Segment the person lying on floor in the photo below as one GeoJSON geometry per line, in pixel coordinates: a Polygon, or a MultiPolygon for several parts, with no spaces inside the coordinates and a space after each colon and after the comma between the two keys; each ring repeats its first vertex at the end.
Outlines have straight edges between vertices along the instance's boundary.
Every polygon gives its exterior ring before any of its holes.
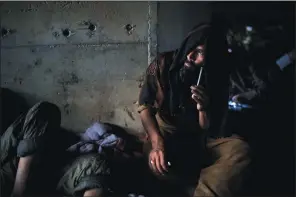
{"type": "Polygon", "coordinates": [[[99,154],[91,154],[79,155],[74,158],[70,159],[58,147],[60,131],[61,114],[59,108],[54,104],[47,102],[40,102],[36,104],[27,111],[23,113],[17,110],[15,114],[10,112],[14,108],[13,103],[5,103],[3,102],[16,100],[10,96],[19,96],[6,89],[1,89],[1,104],[6,107],[2,108],[2,122],[7,122],[6,114],[20,115],[3,131],[1,131],[0,156],[0,189],[0,197],[12,196],[11,197],[36,194],[48,195],[51,189],[60,191],[64,195],[102,196],[104,184],[102,177],[107,176],[109,172],[107,163],[103,156],[99,154]],[[6,109],[10,111],[3,111],[6,109]]]}
{"type": "MultiPolygon", "coordinates": [[[[79,139],[66,150],[68,154],[77,155],[98,154],[105,158],[108,162],[108,168],[104,169],[108,171],[108,176],[105,176],[104,189],[105,195],[127,196],[131,192],[144,194],[142,193],[149,190],[145,188],[147,181],[143,177],[149,173],[144,162],[143,145],[147,139],[146,135],[141,135],[137,136],[130,134],[123,128],[119,126],[108,123],[95,122],[83,133],[79,135],[79,139]],[[141,179],[140,182],[137,180],[141,179]]],[[[69,174],[64,177],[64,179],[73,179],[69,174]]],[[[151,190],[151,184],[148,189],[151,190]]]]}
{"type": "MultiPolygon", "coordinates": [[[[110,175],[105,177],[104,187],[105,195],[108,196],[127,196],[138,195],[151,196],[176,195],[182,192],[177,188],[172,188],[172,186],[156,179],[147,166],[145,150],[144,144],[148,144],[148,137],[145,133],[141,133],[137,136],[130,134],[123,128],[119,126],[107,123],[95,122],[83,133],[79,135],[79,139],[65,151],[69,154],[84,155],[94,153],[100,154],[106,158],[108,162],[108,170],[110,171],[110,175]]],[[[73,179],[71,176],[67,175],[63,179],[73,179]]]]}

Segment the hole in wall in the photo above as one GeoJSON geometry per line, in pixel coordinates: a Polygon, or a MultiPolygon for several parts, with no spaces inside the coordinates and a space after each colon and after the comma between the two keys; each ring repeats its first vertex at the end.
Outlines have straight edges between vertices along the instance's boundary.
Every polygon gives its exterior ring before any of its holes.
{"type": "Polygon", "coordinates": [[[90,23],[88,29],[91,31],[95,31],[96,29],[96,25],[95,25],[91,23],[91,25],[90,23]]]}
{"type": "Polygon", "coordinates": [[[71,31],[68,29],[64,29],[62,32],[63,36],[68,37],[71,35],[71,31]]]}
{"type": "Polygon", "coordinates": [[[1,30],[1,36],[4,37],[8,35],[9,31],[7,29],[3,28],[1,30]]]}
{"type": "Polygon", "coordinates": [[[128,31],[128,32],[132,30],[133,28],[134,27],[130,24],[127,24],[125,27],[126,31],[128,31]]]}
{"type": "Polygon", "coordinates": [[[131,35],[134,30],[134,29],[136,26],[137,25],[128,24],[124,26],[124,28],[128,34],[129,35],[131,35]]]}

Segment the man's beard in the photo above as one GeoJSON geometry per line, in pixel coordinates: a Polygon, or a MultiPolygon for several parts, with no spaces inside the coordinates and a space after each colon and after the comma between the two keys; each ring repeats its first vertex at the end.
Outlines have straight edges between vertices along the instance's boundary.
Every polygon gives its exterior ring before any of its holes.
{"type": "Polygon", "coordinates": [[[191,86],[191,85],[195,84],[198,77],[198,71],[201,65],[197,65],[193,63],[189,62],[186,59],[186,62],[187,64],[191,64],[190,68],[189,68],[184,65],[180,70],[180,79],[183,84],[191,86]]]}

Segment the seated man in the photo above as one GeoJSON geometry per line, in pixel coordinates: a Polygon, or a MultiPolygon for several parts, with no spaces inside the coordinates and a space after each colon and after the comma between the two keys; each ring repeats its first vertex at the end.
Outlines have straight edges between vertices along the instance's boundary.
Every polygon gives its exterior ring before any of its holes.
{"type": "Polygon", "coordinates": [[[266,103],[268,95],[276,82],[278,82],[281,75],[281,71],[286,67],[290,65],[295,58],[295,50],[293,50],[276,59],[277,50],[280,46],[275,46],[274,40],[267,39],[262,36],[264,32],[259,32],[258,28],[254,28],[248,25],[245,29],[241,24],[235,27],[232,27],[228,30],[227,37],[229,48],[228,50],[230,54],[232,61],[231,63],[234,69],[230,78],[231,82],[230,95],[230,99],[235,102],[243,103],[252,105],[255,107],[260,107],[266,103]]]}
{"type": "Polygon", "coordinates": [[[224,106],[227,106],[228,90],[225,84],[229,77],[222,68],[224,55],[227,51],[222,34],[217,34],[212,25],[204,24],[192,30],[183,42],[179,50],[160,54],[147,69],[145,81],[139,96],[139,112],[144,127],[149,136],[150,143],[147,149],[150,169],[160,178],[170,180],[180,185],[193,181],[200,176],[198,183],[195,187],[194,196],[232,196],[237,194],[241,188],[245,173],[250,161],[248,144],[239,137],[219,130],[220,124],[214,119],[224,106]],[[207,135],[206,144],[206,151],[203,150],[203,135],[207,135]],[[204,76],[197,85],[199,73],[204,76]],[[204,167],[205,163],[209,164],[199,174],[200,167],[204,167]],[[200,73],[201,66],[204,66],[205,74],[200,73]],[[222,95],[226,90],[227,94],[222,95]],[[221,103],[220,110],[218,103],[221,103]]]}
{"type": "MultiPolygon", "coordinates": [[[[1,136],[0,151],[1,152],[0,159],[1,164],[0,173],[0,196],[23,196],[28,194],[41,192],[46,195],[47,190],[43,190],[49,185],[54,185],[55,190],[58,183],[58,190],[67,195],[82,194],[86,196],[102,196],[102,182],[98,176],[102,172],[109,172],[105,161],[100,155],[92,154],[76,157],[73,159],[62,162],[61,157],[65,161],[64,155],[58,157],[57,145],[59,141],[57,137],[59,135],[61,115],[58,107],[53,104],[46,102],[39,102],[26,112],[18,116],[3,133],[1,136]],[[54,181],[52,184],[50,181],[54,181]]],[[[6,89],[2,89],[1,96],[2,106],[8,105],[5,101],[15,100],[14,94],[6,89]],[[5,94],[9,92],[9,96],[5,94]]],[[[19,115],[18,111],[11,113],[2,110],[2,122],[7,122],[7,118],[4,114],[10,114],[19,115]]],[[[10,110],[14,110],[12,104],[10,110]]],[[[3,109],[9,109],[9,107],[3,109]]]]}
{"type": "MultiPolygon", "coordinates": [[[[267,170],[272,168],[266,168],[266,163],[271,162],[274,167],[280,165],[273,161],[274,156],[274,152],[279,152],[278,148],[288,147],[288,140],[282,140],[284,143],[274,147],[274,143],[278,141],[278,130],[284,131],[287,139],[292,138],[287,134],[292,129],[287,125],[292,125],[293,120],[288,111],[294,100],[289,92],[293,92],[293,87],[286,82],[294,73],[290,66],[295,58],[295,49],[289,52],[280,57],[276,55],[277,53],[273,52],[272,45],[256,47],[254,43],[246,50],[243,43],[239,44],[230,39],[229,45],[229,50],[234,68],[230,78],[231,85],[230,88],[230,96],[229,100],[242,104],[247,107],[241,108],[242,105],[230,105],[231,110],[229,110],[226,129],[236,131],[248,141],[254,151],[252,162],[253,164],[254,179],[250,181],[250,185],[253,189],[248,192],[258,192],[263,191],[273,193],[275,192],[269,188],[275,182],[267,178],[271,173],[275,178],[277,173],[272,170],[267,170]],[[281,116],[274,115],[281,114],[281,116]],[[266,140],[267,136],[269,140],[266,140]]],[[[289,157],[283,156],[284,157],[279,163],[283,163],[283,159],[289,159],[289,157]]],[[[276,188],[279,189],[279,184],[276,183],[276,188]]],[[[290,185],[284,181],[283,185],[290,185]]],[[[283,177],[283,172],[278,173],[283,177]]],[[[260,42],[257,39],[253,41],[260,42]]],[[[276,49],[281,47],[277,45],[276,49]]],[[[286,165],[286,169],[290,169],[286,165]]],[[[290,149],[286,149],[285,152],[290,149]]]]}
{"type": "MultiPolygon", "coordinates": [[[[263,77],[259,75],[254,65],[250,62],[244,58],[240,56],[236,62],[236,66],[235,70],[231,73],[231,91],[230,96],[233,101],[242,103],[246,103],[256,105],[261,104],[266,101],[267,95],[269,92],[267,88],[269,82],[271,86],[278,82],[281,71],[286,67],[292,64],[295,59],[295,50],[285,54],[279,58],[274,63],[270,62],[271,68],[265,72],[269,73],[265,81],[263,77]]],[[[267,63],[268,58],[265,58],[267,63]]]]}
{"type": "Polygon", "coordinates": [[[240,133],[251,140],[257,141],[258,136],[254,138],[252,135],[258,135],[258,132],[262,133],[262,136],[265,137],[266,133],[261,132],[266,130],[266,125],[270,120],[266,115],[267,109],[270,108],[272,99],[274,99],[274,94],[279,94],[275,87],[281,82],[280,78],[282,75],[282,70],[286,67],[290,65],[295,57],[295,50],[290,52],[279,58],[275,62],[275,57],[269,56],[272,54],[268,48],[261,48],[250,47],[248,52],[242,45],[232,41],[229,43],[232,50],[230,55],[232,60],[232,64],[234,68],[230,76],[230,89],[229,100],[236,103],[236,107],[231,108],[240,112],[231,111],[229,114],[229,122],[227,129],[233,126],[233,129],[240,130],[240,133]]]}

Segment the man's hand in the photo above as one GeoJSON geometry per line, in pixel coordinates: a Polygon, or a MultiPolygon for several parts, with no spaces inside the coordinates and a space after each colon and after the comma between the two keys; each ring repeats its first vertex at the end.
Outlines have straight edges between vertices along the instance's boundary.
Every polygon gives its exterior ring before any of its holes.
{"type": "Polygon", "coordinates": [[[239,94],[237,95],[236,95],[232,97],[232,101],[238,103],[246,103],[247,101],[246,97],[245,99],[243,95],[239,94]]]}
{"type": "Polygon", "coordinates": [[[157,174],[163,174],[168,171],[167,168],[167,163],[165,159],[165,155],[164,146],[163,140],[161,136],[157,136],[156,139],[152,139],[151,141],[152,145],[152,149],[150,153],[149,154],[149,165],[152,170],[157,174]]]}
{"type": "Polygon", "coordinates": [[[209,102],[209,98],[205,92],[205,90],[202,86],[198,85],[200,86],[191,86],[190,89],[191,87],[192,99],[194,99],[196,101],[197,105],[197,109],[200,111],[204,111],[208,106],[209,102]]]}
{"type": "Polygon", "coordinates": [[[253,89],[252,91],[241,93],[236,95],[232,97],[232,101],[233,101],[237,103],[246,104],[250,104],[252,100],[256,97],[256,93],[253,89]]]}

